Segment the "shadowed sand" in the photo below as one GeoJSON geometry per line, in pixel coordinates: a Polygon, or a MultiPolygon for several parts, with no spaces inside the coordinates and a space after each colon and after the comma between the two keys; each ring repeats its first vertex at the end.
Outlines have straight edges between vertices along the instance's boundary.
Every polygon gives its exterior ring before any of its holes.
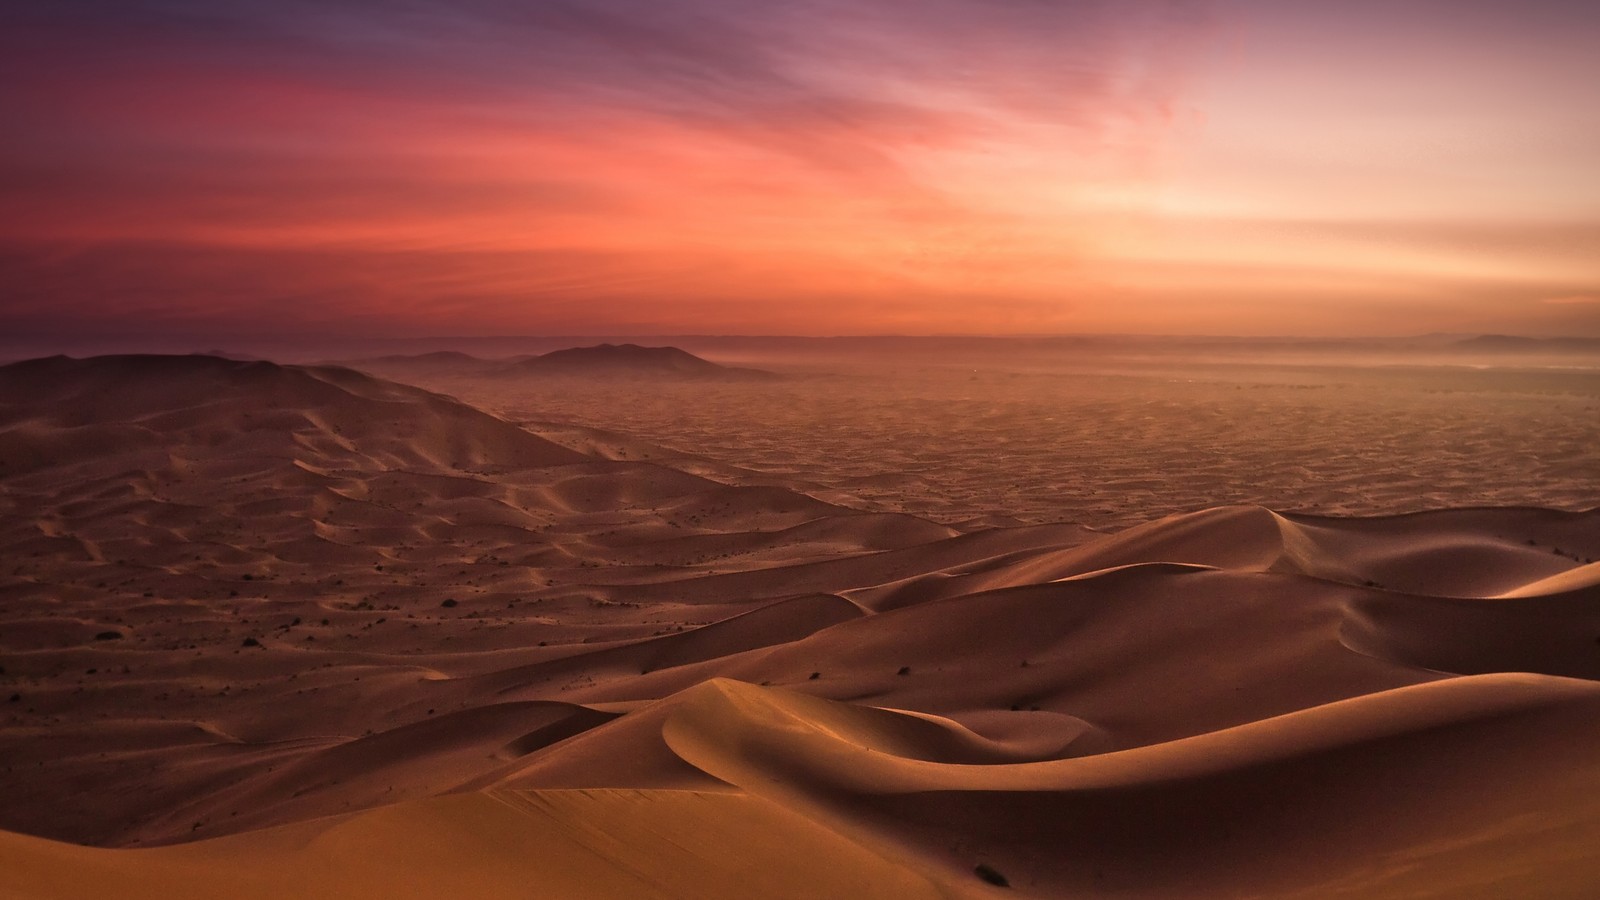
{"type": "Polygon", "coordinates": [[[672,466],[641,458],[649,444],[576,426],[537,434],[442,395],[345,370],[186,356],[39,360],[0,368],[0,547],[0,797],[0,895],[24,897],[388,897],[1591,896],[1600,878],[1600,513],[1521,507],[1444,509],[1394,517],[1327,517],[1237,504],[1172,515],[1111,533],[1065,524],[959,527],[861,503],[831,504],[771,476],[719,479],[724,463],[672,454],[672,466]]]}

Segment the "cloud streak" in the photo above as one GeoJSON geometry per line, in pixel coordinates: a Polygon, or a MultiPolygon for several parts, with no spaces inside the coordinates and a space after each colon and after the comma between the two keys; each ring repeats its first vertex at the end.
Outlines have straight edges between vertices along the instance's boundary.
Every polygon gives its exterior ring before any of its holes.
{"type": "MultiPolygon", "coordinates": [[[[13,286],[0,308],[0,325],[35,327],[52,313],[115,324],[149,320],[257,327],[300,309],[304,325],[337,329],[565,330],[925,331],[1118,327],[1093,307],[1137,304],[1143,263],[1237,267],[1257,234],[1295,218],[1279,208],[1212,230],[1217,210],[1176,211],[1171,199],[1224,189],[1233,200],[1305,170],[1303,159],[1259,165],[1222,140],[1222,163],[1190,152],[1206,129],[1237,138],[1293,109],[1207,108],[1206,81],[1228,57],[1230,35],[1257,15],[1251,2],[1000,0],[540,0],[61,0],[0,8],[0,113],[17,126],[0,145],[0,276],[13,286]],[[1212,264],[1193,255],[1229,235],[1212,264]]],[[[1433,232],[1384,219],[1352,225],[1374,241],[1386,234],[1430,248],[1461,229],[1442,213],[1433,232]]],[[[1350,239],[1319,225],[1304,256],[1318,263],[1350,239]]],[[[1526,245],[1492,222],[1467,224],[1476,245],[1526,245]]],[[[1569,264],[1543,295],[1590,290],[1569,264]]],[[[1582,242],[1590,219],[1567,215],[1561,226],[1582,242]]],[[[1550,255],[1515,250],[1530,268],[1550,255]]],[[[1174,326],[1209,328],[1200,314],[1174,326]]]]}

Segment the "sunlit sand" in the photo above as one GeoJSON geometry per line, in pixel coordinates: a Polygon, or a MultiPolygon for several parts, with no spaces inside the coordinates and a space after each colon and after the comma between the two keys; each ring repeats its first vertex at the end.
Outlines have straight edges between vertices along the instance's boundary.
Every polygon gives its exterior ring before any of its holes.
{"type": "Polygon", "coordinates": [[[349,361],[355,368],[189,357],[49,358],[0,367],[0,797],[0,895],[22,897],[1432,897],[1584,896],[1600,878],[1600,498],[1595,492],[1600,376],[1585,369],[1185,359],[1043,361],[984,351],[972,359],[740,354],[729,378],[697,365],[565,364],[559,372],[462,354],[349,361]]]}

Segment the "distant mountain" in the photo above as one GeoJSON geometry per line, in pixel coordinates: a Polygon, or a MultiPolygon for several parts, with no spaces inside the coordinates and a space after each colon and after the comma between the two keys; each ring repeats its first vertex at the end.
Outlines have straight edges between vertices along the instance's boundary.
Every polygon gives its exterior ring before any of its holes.
{"type": "Polygon", "coordinates": [[[333,365],[341,365],[363,371],[374,371],[383,374],[400,373],[455,374],[481,374],[500,368],[501,361],[485,359],[456,351],[437,351],[412,355],[401,354],[334,362],[333,365]]]}
{"type": "Polygon", "coordinates": [[[414,355],[390,355],[365,361],[376,362],[434,365],[481,365],[489,361],[459,351],[437,351],[414,355]]]}
{"type": "Polygon", "coordinates": [[[516,362],[501,371],[507,374],[524,374],[623,377],[664,377],[727,380],[761,380],[778,378],[774,373],[753,369],[730,367],[711,362],[675,347],[647,347],[634,344],[602,344],[594,346],[560,350],[516,362]]]}
{"type": "Polygon", "coordinates": [[[1592,353],[1600,352],[1600,338],[1572,337],[1540,338],[1494,334],[1466,338],[1452,345],[1454,349],[1494,352],[1569,352],[1592,353]]]}

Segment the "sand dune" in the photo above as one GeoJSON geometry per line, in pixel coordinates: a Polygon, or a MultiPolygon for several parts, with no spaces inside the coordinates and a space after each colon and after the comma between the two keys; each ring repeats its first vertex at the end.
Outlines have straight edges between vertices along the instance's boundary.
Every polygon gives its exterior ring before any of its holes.
{"type": "Polygon", "coordinates": [[[242,836],[149,851],[104,851],[12,835],[0,836],[8,892],[27,897],[117,896],[130,898],[299,897],[667,898],[705,896],[796,898],[835,896],[934,898],[959,896],[877,848],[863,846],[779,805],[750,796],[672,791],[558,791],[456,795],[390,807],[362,816],[320,820],[242,836]]]}
{"type": "Polygon", "coordinates": [[[959,528],[782,478],[578,424],[537,434],[449,397],[342,369],[188,357],[35,360],[0,369],[0,796],[0,897],[877,897],[1590,896],[1600,883],[1600,768],[1592,749],[1600,739],[1600,512],[1486,506],[1363,518],[1282,512],[1252,504],[1211,506],[1116,530],[1057,524],[984,526],[976,509],[959,528]]]}
{"type": "Polygon", "coordinates": [[[629,434],[652,444],[652,459],[720,467],[719,480],[761,479],[799,486],[823,500],[979,525],[1068,521],[1111,531],[1217,506],[1247,505],[1339,516],[1381,516],[1449,507],[1530,506],[1577,511],[1600,505],[1593,486],[1600,375],[1591,361],[1575,368],[1439,365],[1337,364],[1297,354],[1228,351],[1213,359],[1181,342],[1116,351],[1110,339],[1033,348],[1006,340],[983,352],[969,340],[912,351],[865,340],[854,355],[741,357],[792,377],[772,383],[654,381],[648,390],[604,380],[493,380],[390,367],[379,374],[439,390],[565,442],[574,427],[629,434]]]}

